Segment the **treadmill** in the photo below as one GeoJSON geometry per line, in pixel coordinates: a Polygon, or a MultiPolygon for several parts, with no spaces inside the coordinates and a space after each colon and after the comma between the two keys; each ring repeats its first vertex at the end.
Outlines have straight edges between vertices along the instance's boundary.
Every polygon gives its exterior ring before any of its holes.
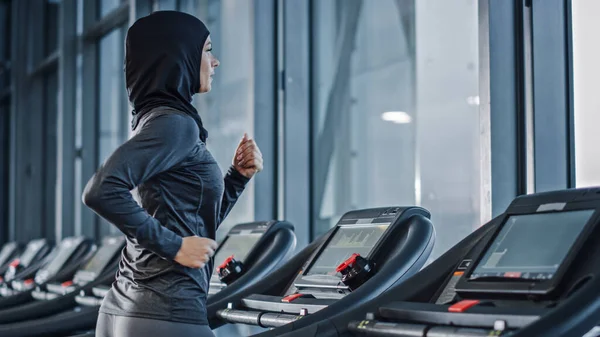
{"type": "MultiPolygon", "coordinates": [[[[215,261],[223,260],[217,268],[224,277],[211,277],[211,288],[215,287],[210,291],[207,306],[210,306],[212,298],[223,301],[243,290],[282,263],[295,248],[296,240],[293,227],[290,223],[283,221],[258,222],[239,224],[232,228],[221,242],[214,256],[215,261]]],[[[74,297],[76,305],[73,309],[44,318],[20,322],[15,324],[0,326],[0,336],[12,337],[23,336],[49,336],[66,335],[93,330],[96,323],[99,308],[115,277],[116,267],[108,282],[101,282],[80,290],[74,297]]],[[[83,336],[94,336],[94,332],[86,332],[83,336]]]]}
{"type": "MultiPolygon", "coordinates": [[[[76,307],[75,297],[81,292],[100,284],[110,284],[114,278],[120,258],[120,254],[125,244],[125,240],[124,236],[108,236],[103,239],[100,247],[95,252],[92,258],[79,269],[74,275],[73,279],[62,282],[50,282],[43,286],[38,286],[32,291],[32,296],[36,301],[16,307],[0,311],[0,324],[12,323],[49,316],[76,307]]],[[[4,336],[7,333],[3,330],[15,328],[10,324],[8,325],[0,325],[0,335],[4,336]]]]}
{"type": "Polygon", "coordinates": [[[46,239],[36,239],[29,242],[22,253],[16,258],[12,260],[0,280],[0,310],[3,306],[2,303],[6,300],[5,296],[10,296],[12,292],[10,288],[12,280],[25,279],[25,280],[33,278],[38,270],[48,263],[49,257],[53,251],[53,242],[46,239]]]}
{"type": "MultiPolygon", "coordinates": [[[[384,292],[390,287],[403,281],[420,270],[427,260],[434,245],[435,233],[428,210],[418,207],[387,207],[352,211],[345,214],[333,229],[326,233],[309,256],[304,259],[298,268],[286,268],[286,265],[275,271],[250,290],[262,290],[248,294],[236,301],[232,301],[216,312],[217,318],[225,323],[238,323],[270,328],[276,328],[259,335],[277,335],[326,319],[345,308],[362,303],[384,292]]],[[[213,323],[210,327],[214,328],[219,325],[213,323]]]]}
{"type": "Polygon", "coordinates": [[[80,265],[88,260],[96,249],[96,247],[91,240],[83,237],[69,237],[62,240],[61,242],[52,252],[42,259],[35,261],[45,250],[49,249],[45,241],[37,241],[33,243],[30,250],[26,250],[22,257],[23,262],[19,259],[13,262],[7,274],[11,273],[12,270],[17,270],[18,266],[27,263],[28,266],[21,272],[16,271],[14,277],[8,279],[5,274],[5,281],[0,289],[0,293],[3,297],[0,300],[0,309],[5,309],[29,302],[33,300],[32,294],[36,287],[43,287],[49,282],[61,282],[66,281],[71,278],[80,265]]]}
{"type": "MultiPolygon", "coordinates": [[[[0,251],[0,275],[2,275],[8,270],[10,262],[11,261],[18,257],[22,250],[22,248],[20,244],[16,242],[8,242],[3,245],[0,251]]],[[[4,279],[0,276],[0,283],[4,279]]]]}
{"type": "Polygon", "coordinates": [[[207,306],[213,306],[229,299],[264,277],[287,260],[294,251],[296,246],[296,238],[293,225],[289,222],[272,220],[239,224],[230,229],[226,237],[220,242],[213,258],[215,265],[210,281],[207,306]]]}
{"type": "Polygon", "coordinates": [[[483,226],[407,282],[366,304],[341,312],[330,320],[284,336],[419,336],[423,337],[494,336],[540,337],[582,336],[598,323],[600,284],[600,188],[590,189],[574,189],[533,194],[516,198],[504,213],[483,226]]]}

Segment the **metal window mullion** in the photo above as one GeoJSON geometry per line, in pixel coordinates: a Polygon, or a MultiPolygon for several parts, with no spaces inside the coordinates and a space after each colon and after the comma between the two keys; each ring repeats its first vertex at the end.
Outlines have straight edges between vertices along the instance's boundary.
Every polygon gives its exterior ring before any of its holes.
{"type": "MultiPolygon", "coordinates": [[[[88,21],[87,26],[84,18],[84,29],[83,40],[92,43],[96,41],[113,30],[129,22],[130,8],[130,2],[124,2],[119,6],[97,21],[95,15],[92,21],[88,21]]],[[[97,0],[93,1],[84,0],[84,8],[88,8],[89,4],[94,4],[97,0]]],[[[93,10],[96,15],[97,5],[93,10]]],[[[84,17],[85,17],[88,10],[84,10],[84,17]]],[[[89,14],[93,9],[89,9],[89,14]]]]}
{"type": "Polygon", "coordinates": [[[569,59],[568,12],[567,0],[533,0],[531,4],[532,12],[533,87],[534,113],[534,130],[535,188],[536,192],[541,192],[571,187],[573,180],[573,169],[569,167],[573,160],[571,151],[572,147],[572,93],[570,61],[569,59]]]}
{"type": "MultiPolygon", "coordinates": [[[[80,152],[82,164],[82,190],[78,192],[80,197],[86,184],[95,172],[97,167],[98,147],[97,131],[98,99],[97,95],[98,89],[98,57],[97,53],[98,47],[96,41],[89,41],[83,38],[82,55],[82,133],[82,147],[80,152]]],[[[81,228],[80,233],[85,236],[97,239],[98,218],[88,207],[82,207],[80,224],[81,228]]],[[[95,24],[97,15],[97,0],[86,0],[82,2],[83,4],[83,22],[84,32],[88,32],[91,26],[95,24]]]]}
{"type": "Polygon", "coordinates": [[[310,201],[311,182],[310,175],[311,171],[310,162],[310,126],[309,61],[310,55],[309,32],[309,1],[301,0],[287,0],[283,2],[284,26],[284,70],[285,78],[283,134],[284,136],[283,151],[284,209],[285,218],[296,226],[296,233],[298,240],[298,247],[304,247],[310,240],[310,235],[312,224],[310,201]]]}
{"type": "Polygon", "coordinates": [[[522,4],[521,0],[510,1],[502,0],[489,0],[489,81],[490,87],[489,96],[490,108],[489,115],[491,167],[491,187],[492,217],[502,213],[514,198],[526,191],[525,181],[526,171],[524,156],[525,147],[523,134],[522,121],[525,109],[522,81],[524,77],[522,71],[523,56],[522,49],[522,4]]]}
{"type": "Polygon", "coordinates": [[[277,177],[277,127],[276,123],[277,107],[277,90],[276,86],[277,76],[277,13],[275,0],[255,0],[253,8],[254,37],[260,37],[254,39],[254,132],[255,138],[260,147],[265,160],[263,172],[255,177],[254,206],[255,219],[273,219],[277,217],[276,207],[277,177]]]}
{"type": "Polygon", "coordinates": [[[75,130],[76,88],[76,61],[78,40],[77,35],[77,0],[64,0],[60,3],[58,28],[59,36],[58,46],[59,50],[58,96],[57,125],[57,156],[56,199],[56,224],[55,235],[58,240],[64,237],[74,235],[75,231],[75,203],[80,201],[75,195],[75,130]]]}

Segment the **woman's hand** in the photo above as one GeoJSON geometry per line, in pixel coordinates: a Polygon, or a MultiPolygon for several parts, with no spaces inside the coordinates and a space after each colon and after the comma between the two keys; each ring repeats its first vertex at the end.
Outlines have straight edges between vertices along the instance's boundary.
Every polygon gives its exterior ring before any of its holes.
{"type": "Polygon", "coordinates": [[[182,244],[180,249],[175,257],[175,261],[184,266],[192,268],[202,268],[210,259],[214,254],[218,246],[216,242],[210,239],[196,236],[192,236],[188,237],[183,237],[182,244]]]}
{"type": "Polygon", "coordinates": [[[263,169],[263,160],[261,151],[253,139],[250,139],[245,133],[236,150],[233,161],[233,164],[235,168],[239,173],[248,178],[252,178],[255,174],[263,169]]]}

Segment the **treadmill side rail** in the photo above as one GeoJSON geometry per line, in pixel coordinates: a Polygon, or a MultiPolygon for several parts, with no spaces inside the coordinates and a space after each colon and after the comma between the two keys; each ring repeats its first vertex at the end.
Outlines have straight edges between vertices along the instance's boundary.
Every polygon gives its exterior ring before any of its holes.
{"type": "Polygon", "coordinates": [[[547,309],[537,308],[504,308],[484,306],[471,308],[466,312],[460,313],[448,312],[449,305],[438,305],[430,303],[404,302],[394,302],[379,308],[379,313],[383,318],[398,321],[407,321],[428,324],[485,327],[494,327],[495,322],[500,320],[505,321],[507,326],[511,328],[521,328],[534,322],[547,311],[547,309]]]}

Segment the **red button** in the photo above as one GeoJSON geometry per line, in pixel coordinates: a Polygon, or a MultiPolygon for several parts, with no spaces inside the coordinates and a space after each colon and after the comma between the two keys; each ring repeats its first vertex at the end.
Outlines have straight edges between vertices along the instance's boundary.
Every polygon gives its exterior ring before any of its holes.
{"type": "Polygon", "coordinates": [[[347,268],[348,266],[352,266],[356,261],[356,258],[361,255],[357,254],[359,253],[354,253],[345,261],[336,268],[336,272],[340,272],[347,268]]]}
{"type": "Polygon", "coordinates": [[[225,268],[229,262],[230,263],[234,258],[234,255],[229,256],[226,260],[225,258],[225,261],[216,269],[219,270],[225,268]]]}
{"type": "Polygon", "coordinates": [[[9,266],[15,268],[20,264],[20,259],[16,258],[18,259],[13,260],[10,264],[9,266]]]}
{"type": "Polygon", "coordinates": [[[28,279],[24,281],[24,283],[25,285],[29,285],[34,283],[34,279],[28,279]]]}
{"type": "Polygon", "coordinates": [[[304,295],[302,294],[299,293],[295,294],[289,295],[283,298],[282,301],[283,302],[289,303],[293,301],[298,298],[302,297],[304,295]]]}
{"type": "Polygon", "coordinates": [[[61,285],[62,287],[66,287],[65,288],[70,286],[73,285],[73,281],[67,281],[65,283],[64,281],[61,285]]]}
{"type": "Polygon", "coordinates": [[[480,303],[480,301],[478,300],[463,300],[449,307],[448,310],[450,312],[461,313],[474,306],[480,303]]]}

